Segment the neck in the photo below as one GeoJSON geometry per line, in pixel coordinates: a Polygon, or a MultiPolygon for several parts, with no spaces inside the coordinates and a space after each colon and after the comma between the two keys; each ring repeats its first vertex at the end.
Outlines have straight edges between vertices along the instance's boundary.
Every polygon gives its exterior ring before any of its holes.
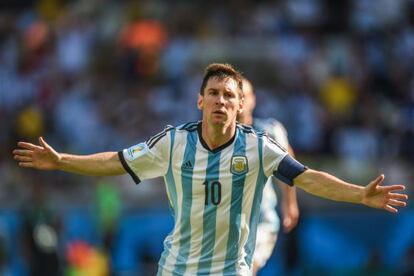
{"type": "Polygon", "coordinates": [[[230,141],[235,134],[236,127],[236,123],[235,122],[232,124],[228,126],[219,126],[211,125],[207,124],[203,119],[202,124],[202,137],[205,142],[210,149],[213,150],[225,144],[230,141]]]}
{"type": "Polygon", "coordinates": [[[252,124],[253,126],[253,116],[251,115],[241,115],[238,119],[239,122],[243,124],[251,126],[252,124]]]}

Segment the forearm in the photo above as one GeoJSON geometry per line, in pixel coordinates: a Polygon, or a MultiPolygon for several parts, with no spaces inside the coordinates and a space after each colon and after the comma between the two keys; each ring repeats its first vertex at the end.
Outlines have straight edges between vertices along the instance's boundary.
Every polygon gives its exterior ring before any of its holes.
{"type": "Polygon", "coordinates": [[[63,153],[60,154],[60,159],[58,160],[57,169],[68,172],[85,175],[98,176],[120,175],[125,173],[125,172],[119,159],[117,152],[104,152],[88,155],[75,155],[63,153]]]}
{"type": "Polygon", "coordinates": [[[337,201],[341,201],[353,203],[362,203],[363,195],[364,191],[364,187],[348,183],[331,175],[327,173],[322,172],[308,169],[294,179],[294,184],[299,187],[308,192],[317,196],[337,201]]]}
{"type": "Polygon", "coordinates": [[[288,186],[287,184],[281,183],[280,187],[282,194],[282,198],[283,204],[289,205],[292,204],[297,204],[296,188],[288,186]]]}

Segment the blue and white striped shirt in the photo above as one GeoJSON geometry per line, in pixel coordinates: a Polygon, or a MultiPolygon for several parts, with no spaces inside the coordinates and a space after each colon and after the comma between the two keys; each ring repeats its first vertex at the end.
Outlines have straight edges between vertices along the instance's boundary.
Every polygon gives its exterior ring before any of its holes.
{"type": "Polygon", "coordinates": [[[269,176],[278,170],[279,165],[287,154],[283,148],[264,134],[244,125],[237,124],[235,136],[226,144],[211,151],[201,137],[201,122],[195,122],[176,127],[169,127],[146,142],[134,146],[119,153],[122,164],[137,183],[145,179],[163,176],[165,181],[168,196],[175,220],[174,228],[164,241],[164,251],[159,262],[158,275],[250,275],[263,188],[269,176]]]}

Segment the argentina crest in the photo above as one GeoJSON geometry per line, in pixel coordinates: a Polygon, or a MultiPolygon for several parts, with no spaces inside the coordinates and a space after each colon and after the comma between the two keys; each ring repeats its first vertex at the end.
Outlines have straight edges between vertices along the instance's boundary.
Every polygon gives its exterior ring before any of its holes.
{"type": "Polygon", "coordinates": [[[231,167],[230,169],[231,173],[236,174],[244,174],[248,172],[248,161],[246,156],[233,156],[231,160],[231,167]]]}

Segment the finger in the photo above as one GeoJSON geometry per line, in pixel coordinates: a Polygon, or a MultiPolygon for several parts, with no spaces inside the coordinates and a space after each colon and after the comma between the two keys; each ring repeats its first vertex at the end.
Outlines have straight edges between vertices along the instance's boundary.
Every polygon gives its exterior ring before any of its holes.
{"type": "Polygon", "coordinates": [[[48,144],[46,142],[43,138],[44,137],[39,137],[39,141],[40,145],[44,147],[44,148],[51,149],[51,146],[48,144]]]}
{"type": "Polygon", "coordinates": [[[292,231],[293,227],[291,226],[284,226],[284,233],[290,233],[292,231]]]}
{"type": "Polygon", "coordinates": [[[14,158],[16,160],[26,162],[32,162],[33,160],[33,158],[32,157],[17,155],[15,155],[14,158]]]}
{"type": "Polygon", "coordinates": [[[20,147],[26,149],[33,150],[37,149],[41,149],[43,148],[36,145],[30,143],[24,142],[19,142],[17,143],[18,147],[20,147]]]}
{"type": "Polygon", "coordinates": [[[407,200],[408,199],[408,195],[405,194],[393,193],[388,194],[390,195],[390,198],[395,199],[407,200]]]}
{"type": "Polygon", "coordinates": [[[371,187],[369,188],[374,188],[380,184],[381,183],[382,183],[385,177],[382,173],[381,175],[379,175],[376,179],[371,182],[369,186],[371,187]]]}
{"type": "Polygon", "coordinates": [[[285,233],[289,233],[293,228],[294,227],[293,220],[290,218],[285,218],[283,221],[284,231],[285,233]]]}
{"type": "Polygon", "coordinates": [[[291,224],[292,220],[290,218],[286,218],[283,220],[283,224],[285,227],[289,227],[291,224]]]}
{"type": "Polygon", "coordinates": [[[33,151],[29,150],[17,150],[17,149],[13,151],[13,154],[16,155],[27,156],[31,156],[33,155],[33,151]]]}
{"type": "Polygon", "coordinates": [[[32,162],[19,162],[19,166],[29,168],[33,168],[34,166],[32,162]]]}
{"type": "Polygon", "coordinates": [[[405,190],[405,186],[403,185],[392,185],[388,186],[383,186],[385,190],[385,191],[389,192],[390,191],[401,190],[405,190]]]}
{"type": "Polygon", "coordinates": [[[392,213],[396,213],[399,211],[397,209],[389,205],[387,205],[383,208],[386,210],[392,213]]]}
{"type": "Polygon", "coordinates": [[[403,207],[406,206],[406,202],[401,201],[392,199],[391,199],[387,202],[389,202],[388,204],[395,206],[399,206],[403,207]]]}

